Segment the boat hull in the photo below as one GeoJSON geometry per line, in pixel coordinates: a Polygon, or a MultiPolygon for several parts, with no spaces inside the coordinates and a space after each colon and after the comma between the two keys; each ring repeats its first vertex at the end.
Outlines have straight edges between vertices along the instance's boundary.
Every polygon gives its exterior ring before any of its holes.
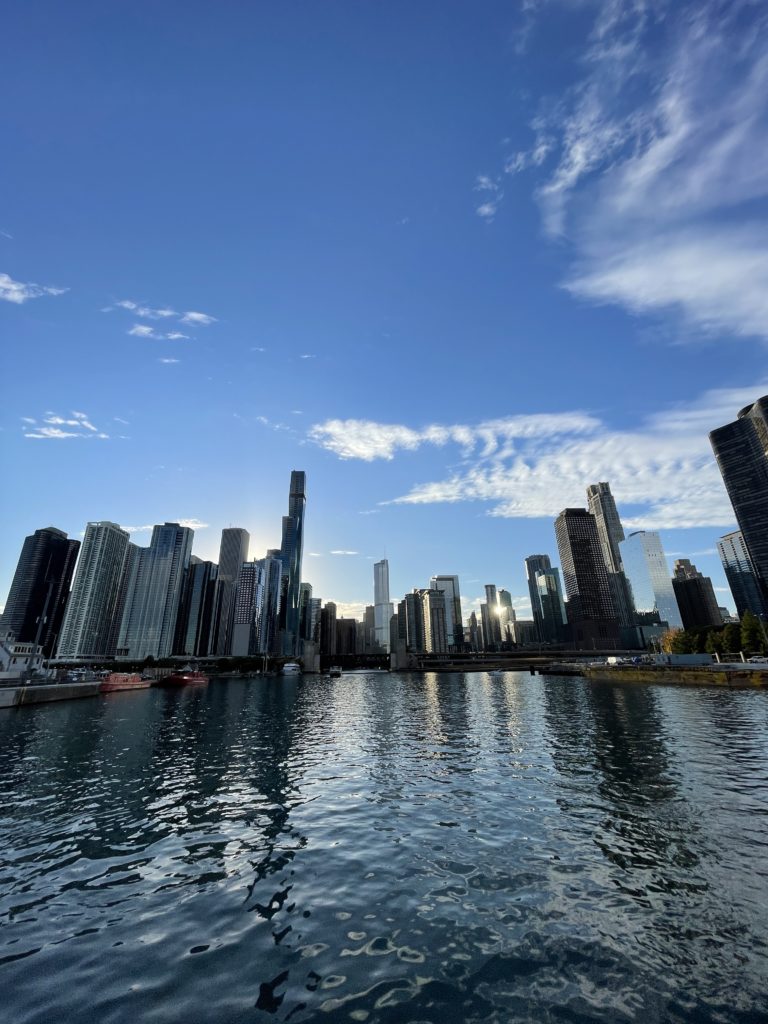
{"type": "Polygon", "coordinates": [[[207,684],[209,681],[209,677],[201,673],[195,672],[177,672],[154,681],[152,685],[163,687],[181,687],[189,685],[194,685],[207,684]]]}
{"type": "Polygon", "coordinates": [[[139,674],[119,673],[113,673],[102,682],[99,688],[99,693],[107,693],[119,691],[149,688],[152,684],[152,679],[142,678],[139,674]]]}

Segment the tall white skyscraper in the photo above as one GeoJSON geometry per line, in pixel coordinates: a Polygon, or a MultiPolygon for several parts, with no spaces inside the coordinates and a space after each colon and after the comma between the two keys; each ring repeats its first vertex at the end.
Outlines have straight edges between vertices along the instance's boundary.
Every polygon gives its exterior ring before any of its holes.
{"type": "Polygon", "coordinates": [[[250,535],[246,529],[229,527],[222,530],[218,567],[219,595],[218,621],[216,631],[216,654],[227,655],[231,652],[232,626],[235,600],[235,591],[241,567],[248,559],[248,554],[250,535]]]}
{"type": "Polygon", "coordinates": [[[390,649],[390,620],[394,612],[393,605],[390,601],[389,594],[389,572],[387,559],[374,563],[374,618],[376,642],[380,650],[388,653],[390,649]]]}
{"type": "Polygon", "coordinates": [[[175,630],[186,570],[190,564],[193,530],[175,523],[154,526],[149,548],[140,550],[132,565],[117,648],[118,657],[134,660],[168,657],[172,652],[175,630]]]}
{"type": "Polygon", "coordinates": [[[631,587],[635,608],[639,614],[657,612],[661,620],[667,622],[670,628],[682,628],[683,624],[675,596],[670,572],[659,534],[655,531],[636,531],[619,544],[624,571],[631,587]]]}
{"type": "Polygon", "coordinates": [[[116,524],[109,522],[89,522],[87,526],[78,561],[71,594],[66,609],[57,650],[57,657],[75,659],[107,657],[114,655],[115,634],[113,623],[118,607],[121,578],[125,565],[130,535],[116,524]]]}

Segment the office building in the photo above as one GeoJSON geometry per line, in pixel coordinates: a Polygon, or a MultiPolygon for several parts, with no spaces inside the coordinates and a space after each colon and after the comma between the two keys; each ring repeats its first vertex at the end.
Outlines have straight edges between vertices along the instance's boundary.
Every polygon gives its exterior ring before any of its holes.
{"type": "Polygon", "coordinates": [[[222,530],[218,567],[218,602],[215,644],[216,655],[225,656],[231,654],[231,636],[235,597],[235,590],[241,566],[248,560],[250,535],[246,529],[229,527],[222,530]]]}
{"type": "Polygon", "coordinates": [[[682,628],[683,624],[671,579],[666,557],[663,550],[659,534],[655,531],[637,531],[630,534],[620,545],[621,558],[625,573],[631,587],[635,609],[642,620],[650,614],[657,614],[661,623],[666,623],[671,628],[682,628]]]}
{"type": "Polygon", "coordinates": [[[258,647],[258,637],[259,621],[263,602],[264,586],[264,566],[258,560],[241,564],[234,595],[234,606],[232,618],[230,653],[234,656],[243,657],[256,654],[258,647]]]}
{"type": "Polygon", "coordinates": [[[512,594],[504,588],[498,590],[498,600],[499,622],[502,647],[506,648],[516,643],[515,636],[514,627],[517,617],[513,605],[512,594]]]}
{"type": "Polygon", "coordinates": [[[718,539],[717,547],[727,580],[733,597],[737,615],[741,617],[745,611],[750,611],[759,617],[768,617],[768,604],[759,585],[758,580],[742,535],[740,531],[734,531],[718,539]]]}
{"type": "Polygon", "coordinates": [[[722,617],[719,610],[711,579],[703,576],[688,559],[680,559],[675,562],[672,584],[684,630],[722,625],[722,617]]]}
{"type": "Polygon", "coordinates": [[[257,614],[257,628],[256,653],[263,655],[282,653],[282,637],[280,629],[280,612],[283,577],[283,564],[281,559],[269,554],[257,562],[263,583],[261,601],[257,614]]]}
{"type": "Polygon", "coordinates": [[[464,643],[459,578],[455,575],[434,575],[430,581],[430,588],[443,591],[445,595],[446,632],[449,646],[457,650],[462,650],[464,643]]]}
{"type": "Polygon", "coordinates": [[[600,542],[601,549],[608,573],[608,582],[615,614],[623,627],[632,627],[636,620],[631,591],[622,567],[620,549],[620,543],[626,538],[614,499],[608,481],[587,486],[588,510],[594,516],[600,542]]]}
{"type": "Polygon", "coordinates": [[[408,653],[416,654],[425,652],[424,612],[422,599],[420,590],[415,589],[410,593],[405,595],[403,603],[403,624],[400,624],[400,631],[405,630],[406,649],[408,653]]]}
{"type": "Polygon", "coordinates": [[[610,591],[607,566],[604,559],[594,516],[586,508],[565,508],[555,520],[555,531],[568,605],[566,611],[571,639],[576,647],[590,649],[615,647],[619,641],[619,626],[610,591]]]}
{"type": "Polygon", "coordinates": [[[530,555],[525,560],[525,567],[534,623],[539,641],[548,644],[556,644],[565,641],[567,625],[567,619],[558,569],[551,566],[549,555],[530,555]]]}
{"type": "Polygon", "coordinates": [[[215,563],[203,560],[192,554],[186,573],[177,622],[174,654],[190,657],[206,657],[216,652],[213,645],[215,635],[218,588],[218,567],[215,563]]]}
{"type": "Polygon", "coordinates": [[[390,619],[394,611],[389,595],[389,572],[387,559],[383,559],[373,565],[374,577],[374,615],[375,637],[377,649],[383,653],[388,653],[390,649],[390,619]]]}
{"type": "Polygon", "coordinates": [[[193,531],[176,523],[166,523],[154,526],[149,547],[140,549],[131,570],[117,648],[117,656],[127,660],[160,659],[171,655],[186,572],[190,563],[193,531]]]}
{"type": "Polygon", "coordinates": [[[291,474],[289,493],[288,515],[282,518],[282,540],[280,552],[282,568],[280,619],[280,644],[282,655],[295,658],[300,653],[301,642],[300,633],[300,590],[302,569],[304,524],[306,507],[306,472],[293,470],[291,474]]]}
{"type": "Polygon", "coordinates": [[[16,642],[40,644],[46,657],[53,653],[59,636],[80,545],[79,541],[67,539],[67,534],[52,527],[37,530],[25,539],[0,623],[0,634],[13,637],[16,642]]]}
{"type": "Polygon", "coordinates": [[[484,649],[496,651],[500,649],[502,639],[500,619],[500,609],[497,589],[495,585],[489,584],[484,586],[486,598],[485,603],[481,605],[481,616],[483,632],[484,649]]]}
{"type": "Polygon", "coordinates": [[[421,602],[421,613],[423,633],[423,652],[431,654],[443,654],[448,652],[448,639],[446,627],[446,596],[443,590],[426,588],[416,591],[421,602]]]}
{"type": "Polygon", "coordinates": [[[129,544],[129,534],[115,523],[105,522],[88,522],[78,560],[70,597],[67,603],[56,652],[58,659],[82,660],[111,658],[115,655],[116,639],[114,624],[118,611],[120,590],[129,544]]]}
{"type": "Polygon", "coordinates": [[[763,612],[768,604],[768,395],[760,398],[739,412],[736,420],[709,433],[710,442],[736,517],[737,523],[759,587],[763,612]]]}
{"type": "Polygon", "coordinates": [[[320,621],[320,653],[324,656],[335,656],[337,647],[336,625],[337,619],[337,607],[335,603],[328,601],[322,607],[320,621]]]}

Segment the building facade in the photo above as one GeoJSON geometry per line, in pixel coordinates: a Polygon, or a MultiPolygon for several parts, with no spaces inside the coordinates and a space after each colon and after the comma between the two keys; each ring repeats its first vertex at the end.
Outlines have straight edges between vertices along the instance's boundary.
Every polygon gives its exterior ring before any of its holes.
{"type": "Polygon", "coordinates": [[[86,529],[56,651],[57,658],[75,660],[109,658],[114,657],[117,638],[115,634],[114,623],[119,610],[120,589],[129,545],[129,534],[113,522],[88,522],[86,529]]]}
{"type": "Polygon", "coordinates": [[[709,433],[710,442],[736,517],[740,532],[760,590],[763,616],[768,605],[768,396],[763,396],[739,412],[736,420],[709,433]]]}
{"type": "Polygon", "coordinates": [[[231,653],[232,621],[234,612],[235,590],[241,566],[248,560],[250,536],[246,529],[229,527],[222,530],[218,567],[218,596],[217,619],[215,627],[215,653],[220,656],[226,656],[231,653]]]}
{"type": "Polygon", "coordinates": [[[387,559],[383,559],[373,565],[374,577],[374,617],[375,639],[377,649],[383,653],[388,653],[390,649],[390,619],[394,611],[389,594],[389,568],[387,559]]]}
{"type": "Polygon", "coordinates": [[[737,616],[741,617],[745,611],[750,611],[759,617],[768,617],[768,603],[765,599],[762,591],[743,537],[740,531],[734,531],[718,539],[717,545],[718,551],[735,604],[737,616]]]}
{"type": "Polygon", "coordinates": [[[40,645],[46,657],[52,654],[58,641],[80,545],[79,541],[68,539],[67,534],[52,527],[37,530],[25,539],[0,623],[0,633],[13,636],[16,641],[40,645]]]}
{"type": "Polygon", "coordinates": [[[301,643],[300,630],[301,608],[300,594],[303,554],[303,540],[306,504],[306,472],[293,470],[291,474],[290,482],[288,515],[282,519],[282,540],[280,552],[282,568],[280,620],[280,640],[281,654],[295,658],[300,652],[301,643]]]}
{"type": "Polygon", "coordinates": [[[656,612],[661,622],[666,622],[671,629],[684,627],[677,602],[667,561],[658,531],[637,531],[630,534],[620,545],[622,563],[632,591],[634,606],[639,616],[643,617],[656,612]]]}
{"type": "Polygon", "coordinates": [[[683,625],[685,630],[723,625],[711,579],[703,576],[688,559],[679,559],[675,563],[672,581],[673,588],[683,625]]]}
{"type": "Polygon", "coordinates": [[[525,568],[533,617],[539,642],[557,645],[565,640],[567,625],[566,613],[558,569],[552,567],[549,555],[530,555],[525,560],[525,568]]]}
{"type": "Polygon", "coordinates": [[[613,604],[606,566],[594,516],[586,508],[565,508],[555,520],[555,531],[568,605],[566,611],[572,641],[577,648],[595,649],[616,647],[619,641],[619,622],[613,604]]]}
{"type": "Polygon", "coordinates": [[[445,595],[446,630],[449,646],[457,650],[461,650],[464,644],[459,577],[455,575],[434,575],[430,581],[430,589],[441,590],[445,595]]]}

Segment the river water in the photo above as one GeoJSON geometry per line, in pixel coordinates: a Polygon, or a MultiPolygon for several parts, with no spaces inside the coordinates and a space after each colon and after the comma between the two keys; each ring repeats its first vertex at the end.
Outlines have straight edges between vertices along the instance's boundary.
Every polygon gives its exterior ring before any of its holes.
{"type": "Polygon", "coordinates": [[[274,1021],[377,1022],[765,1022],[768,1018],[768,693],[587,683],[580,678],[476,675],[346,675],[339,679],[228,680],[180,692],[150,690],[0,713],[0,1016],[12,1023],[215,1024],[274,1021]]]}

